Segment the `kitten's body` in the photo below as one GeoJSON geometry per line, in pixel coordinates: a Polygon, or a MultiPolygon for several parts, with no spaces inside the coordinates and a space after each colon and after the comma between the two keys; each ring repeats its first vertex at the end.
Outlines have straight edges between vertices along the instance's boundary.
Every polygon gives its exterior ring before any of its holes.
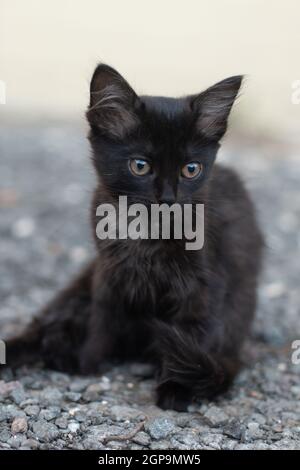
{"type": "Polygon", "coordinates": [[[114,70],[102,65],[96,70],[91,87],[92,98],[88,117],[92,129],[90,137],[94,153],[94,163],[100,178],[92,203],[92,221],[94,231],[96,226],[95,208],[102,202],[115,202],[117,195],[126,194],[131,202],[170,201],[170,188],[175,189],[173,195],[177,202],[205,203],[205,247],[198,251],[186,251],[183,240],[96,240],[98,256],[73,284],[59,295],[34,322],[21,338],[16,338],[9,343],[7,352],[8,366],[42,358],[47,366],[64,371],[88,373],[98,372],[107,360],[145,359],[156,363],[158,382],[158,404],[165,408],[185,409],[192,397],[212,397],[227,388],[238,370],[240,350],[252,320],[255,308],[256,287],[261,261],[262,238],[256,222],[253,206],[238,176],[232,171],[217,165],[212,166],[218,147],[218,142],[226,130],[227,117],[240,84],[222,85],[223,100],[219,108],[219,123],[216,116],[209,122],[210,112],[216,112],[207,99],[218,101],[217,88],[208,96],[193,97],[193,102],[200,100],[197,119],[187,107],[187,100],[144,97],[137,98],[124,80],[114,70]],[[149,153],[156,177],[144,181],[143,185],[126,173],[124,158],[142,152],[149,153]],[[204,180],[192,183],[176,180],[177,167],[184,164],[185,153],[193,156],[202,152],[205,169],[204,180]],[[117,77],[117,85],[114,91],[122,91],[114,102],[114,106],[102,109],[102,104],[112,99],[112,89],[109,96],[101,93],[109,88],[117,77]],[[93,104],[93,93],[100,94],[100,100],[93,104]]]}

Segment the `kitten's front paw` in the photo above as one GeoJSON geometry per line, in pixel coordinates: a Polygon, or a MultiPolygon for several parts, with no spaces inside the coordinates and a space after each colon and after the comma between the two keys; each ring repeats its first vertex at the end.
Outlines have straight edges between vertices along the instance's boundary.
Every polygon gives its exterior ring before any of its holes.
{"type": "Polygon", "coordinates": [[[100,361],[96,358],[84,352],[80,354],[79,361],[79,367],[80,373],[84,375],[97,374],[100,372],[100,361]]]}
{"type": "Polygon", "coordinates": [[[109,363],[104,359],[104,355],[100,351],[90,347],[90,345],[86,345],[80,350],[79,361],[79,367],[80,373],[84,375],[99,374],[103,374],[108,371],[111,367],[109,363]]]}
{"type": "Polygon", "coordinates": [[[187,407],[191,402],[191,395],[190,391],[186,388],[174,382],[169,381],[159,385],[157,388],[157,406],[165,410],[172,409],[178,411],[187,411],[187,407]]]}

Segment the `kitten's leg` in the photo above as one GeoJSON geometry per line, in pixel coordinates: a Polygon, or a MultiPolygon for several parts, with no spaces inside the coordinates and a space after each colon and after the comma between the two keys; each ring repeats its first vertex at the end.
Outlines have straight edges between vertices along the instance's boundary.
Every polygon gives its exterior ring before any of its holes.
{"type": "Polygon", "coordinates": [[[101,263],[95,265],[95,269],[93,278],[91,311],[86,328],[86,337],[79,352],[79,368],[81,373],[86,374],[97,372],[104,372],[107,368],[107,360],[113,356],[117,345],[117,333],[119,329],[118,322],[118,314],[116,313],[120,308],[118,305],[118,298],[114,296],[112,300],[111,290],[107,284],[107,281],[102,271],[101,263]]]}
{"type": "Polygon", "coordinates": [[[84,339],[91,308],[91,286],[94,264],[90,264],[79,276],[73,283],[59,294],[24,331],[21,335],[11,339],[6,342],[7,350],[7,366],[12,367],[17,367],[23,364],[28,364],[42,360],[46,366],[57,370],[75,372],[78,370],[78,361],[79,349],[84,339]]]}
{"type": "Polygon", "coordinates": [[[107,361],[113,354],[116,342],[114,332],[111,330],[107,321],[109,318],[109,311],[95,300],[94,301],[91,309],[91,313],[87,327],[87,331],[86,338],[78,353],[79,359],[79,369],[82,374],[91,374],[97,372],[104,372],[107,368],[107,361]]]}

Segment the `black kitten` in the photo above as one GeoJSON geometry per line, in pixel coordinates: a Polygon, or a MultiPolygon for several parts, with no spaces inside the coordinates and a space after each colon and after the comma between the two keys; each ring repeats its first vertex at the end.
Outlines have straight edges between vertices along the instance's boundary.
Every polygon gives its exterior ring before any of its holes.
{"type": "Polygon", "coordinates": [[[181,240],[100,240],[96,237],[97,257],[68,288],[63,291],[30,326],[23,335],[8,342],[7,353],[8,366],[42,359],[47,367],[70,372],[92,373],[99,372],[108,359],[145,359],[155,363],[158,377],[157,402],[160,407],[184,410],[193,398],[210,398],[226,389],[239,369],[240,349],[249,329],[255,309],[257,277],[260,269],[263,240],[257,224],[252,203],[238,176],[232,171],[213,164],[219,147],[219,142],[226,130],[228,116],[241,84],[242,76],[228,78],[199,94],[178,99],[160,97],[138,96],[124,79],[111,67],[102,64],[97,67],[91,82],[91,95],[87,118],[91,127],[90,138],[98,181],[92,204],[92,220],[94,233],[97,225],[96,208],[102,202],[116,203],[120,195],[128,195],[128,203],[205,203],[205,242],[202,251],[187,251],[181,240]]]}

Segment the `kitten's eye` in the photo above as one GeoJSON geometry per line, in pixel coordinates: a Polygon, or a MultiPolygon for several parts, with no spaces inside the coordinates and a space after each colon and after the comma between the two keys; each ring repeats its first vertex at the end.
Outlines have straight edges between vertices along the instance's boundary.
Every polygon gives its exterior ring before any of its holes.
{"type": "Polygon", "coordinates": [[[203,165],[199,163],[195,162],[190,162],[183,167],[181,171],[183,177],[191,179],[194,178],[202,173],[203,169],[203,165]]]}
{"type": "Polygon", "coordinates": [[[143,176],[149,173],[151,168],[149,163],[146,161],[142,159],[133,159],[129,161],[129,166],[132,173],[137,176],[143,176]]]}

